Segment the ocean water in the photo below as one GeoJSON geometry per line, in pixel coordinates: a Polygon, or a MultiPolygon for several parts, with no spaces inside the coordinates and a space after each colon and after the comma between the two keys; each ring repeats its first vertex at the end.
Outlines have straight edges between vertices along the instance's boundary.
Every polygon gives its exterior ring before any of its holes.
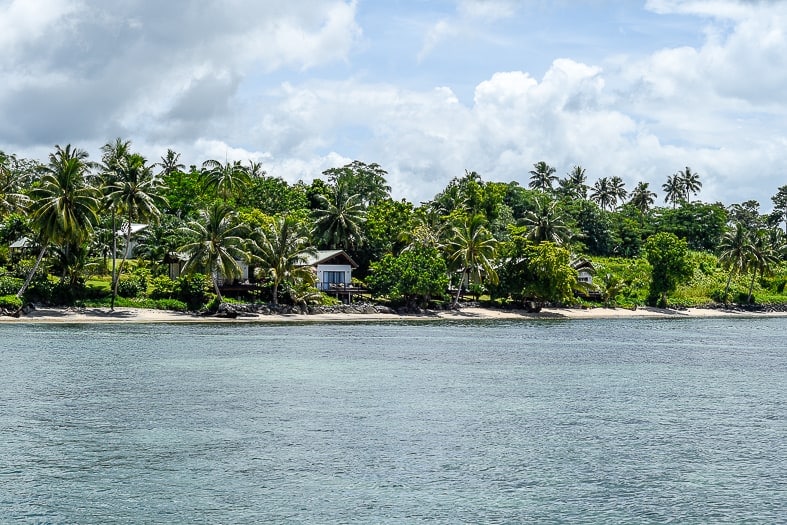
{"type": "Polygon", "coordinates": [[[633,320],[394,323],[390,324],[0,325],[0,523],[704,523],[785,523],[787,512],[787,319],[695,319],[691,320],[633,320]]]}

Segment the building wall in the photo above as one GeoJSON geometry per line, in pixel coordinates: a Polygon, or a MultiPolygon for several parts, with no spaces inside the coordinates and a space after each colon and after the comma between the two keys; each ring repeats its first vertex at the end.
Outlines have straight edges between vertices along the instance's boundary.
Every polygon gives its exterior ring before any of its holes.
{"type": "Polygon", "coordinates": [[[326,272],[343,272],[343,282],[348,285],[351,283],[352,275],[352,269],[350,265],[325,265],[319,264],[317,267],[317,288],[321,290],[329,289],[330,283],[326,282],[325,276],[326,272]]]}

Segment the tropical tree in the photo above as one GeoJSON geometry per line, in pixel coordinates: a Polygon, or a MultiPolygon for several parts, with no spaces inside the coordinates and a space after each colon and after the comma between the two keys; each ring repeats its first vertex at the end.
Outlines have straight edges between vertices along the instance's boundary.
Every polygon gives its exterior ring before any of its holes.
{"type": "Polygon", "coordinates": [[[157,165],[162,168],[161,175],[165,177],[177,172],[182,172],[186,167],[180,161],[181,154],[176,152],[172,149],[168,149],[165,155],[161,157],[161,162],[157,163],[157,165]]]}
{"type": "Polygon", "coordinates": [[[587,184],[586,169],[576,164],[567,174],[565,178],[559,180],[559,192],[564,196],[571,199],[586,199],[588,194],[588,188],[587,184]]]}
{"type": "Polygon", "coordinates": [[[158,192],[161,185],[160,179],[153,174],[151,166],[147,165],[146,160],[140,154],[132,154],[122,157],[114,171],[115,180],[108,188],[107,200],[111,203],[112,209],[117,211],[126,219],[122,227],[125,234],[125,247],[121,261],[114,278],[112,299],[110,309],[114,309],[114,304],[122,271],[129,255],[133,232],[132,223],[136,220],[156,220],[161,214],[159,207],[166,203],[158,192]]]}
{"type": "Polygon", "coordinates": [[[629,203],[642,213],[644,214],[648,212],[653,205],[655,204],[656,194],[649,189],[649,183],[640,181],[630,195],[629,203]]]}
{"type": "Polygon", "coordinates": [[[617,206],[618,202],[624,202],[628,194],[627,190],[625,188],[625,184],[621,177],[617,176],[612,176],[610,180],[611,191],[613,196],[613,206],[617,206]]]}
{"type": "Polygon", "coordinates": [[[251,248],[252,258],[261,264],[260,273],[270,278],[272,285],[272,302],[277,306],[279,286],[286,281],[310,281],[313,286],[314,276],[311,268],[308,264],[308,260],[316,254],[316,249],[312,246],[306,228],[294,218],[288,215],[284,215],[277,218],[266,226],[257,230],[253,235],[256,241],[251,248]]]}
{"type": "Polygon", "coordinates": [[[390,197],[391,188],[386,181],[387,172],[377,163],[367,164],[356,160],[340,168],[333,168],[323,172],[329,182],[335,186],[342,193],[349,195],[359,195],[365,207],[370,206],[390,197]]]}
{"type": "Polygon", "coordinates": [[[681,187],[683,191],[683,199],[689,203],[691,195],[695,195],[700,191],[702,184],[697,173],[692,171],[690,167],[686,166],[684,170],[681,170],[676,174],[680,182],[681,187]]]}
{"type": "Polygon", "coordinates": [[[412,308],[419,301],[424,308],[432,298],[443,296],[449,283],[448,273],[445,261],[437,247],[426,245],[413,245],[411,249],[404,251],[398,255],[387,254],[380,260],[371,264],[370,273],[366,280],[367,286],[372,294],[377,296],[386,295],[393,300],[404,299],[412,308]]]}
{"type": "Polygon", "coordinates": [[[731,281],[734,275],[743,273],[747,271],[754,249],[750,232],[742,222],[736,222],[731,229],[727,230],[720,241],[718,258],[723,267],[729,273],[724,292],[724,301],[726,302],[728,297],[731,281]]]}
{"type": "Polygon", "coordinates": [[[777,193],[771,197],[774,206],[773,211],[777,223],[785,222],[785,231],[787,234],[787,185],[779,187],[777,193]]]}
{"type": "Polygon", "coordinates": [[[526,237],[527,229],[511,226],[510,240],[502,245],[501,250],[503,256],[499,271],[499,285],[492,288],[491,293],[496,297],[510,297],[514,300],[521,303],[525,301],[570,303],[573,299],[573,291],[577,284],[577,271],[572,267],[569,251],[563,247],[551,242],[534,243],[526,237]]]}
{"type": "Polygon", "coordinates": [[[590,199],[598,204],[603,210],[611,210],[616,206],[618,202],[625,199],[627,194],[623,180],[617,176],[611,177],[603,177],[597,180],[590,195],[590,199]]]}
{"type": "Polygon", "coordinates": [[[678,285],[688,279],[692,274],[693,270],[689,257],[688,245],[685,240],[679,238],[675,235],[667,232],[660,232],[650,237],[646,240],[644,248],[647,260],[651,267],[651,278],[649,290],[648,303],[652,305],[657,305],[663,308],[667,307],[667,296],[676,289],[678,285]]]}
{"type": "Polygon", "coordinates": [[[595,182],[590,194],[590,200],[596,203],[604,210],[609,210],[613,208],[616,201],[614,189],[611,183],[611,179],[607,177],[601,177],[595,182]]]}
{"type": "Polygon", "coordinates": [[[534,164],[534,169],[530,171],[530,178],[529,187],[532,189],[548,192],[553,191],[553,186],[559,179],[556,173],[556,169],[543,161],[540,161],[534,164]]]}
{"type": "Polygon", "coordinates": [[[8,155],[0,150],[0,215],[4,216],[8,214],[23,211],[29,203],[29,198],[21,192],[22,188],[27,184],[31,174],[30,170],[26,169],[14,154],[8,155]]]}
{"type": "Polygon", "coordinates": [[[89,172],[90,165],[87,161],[88,155],[84,150],[72,148],[70,144],[63,148],[57,145],[55,152],[49,155],[49,162],[42,170],[42,175],[37,186],[31,190],[30,216],[38,235],[38,241],[41,249],[34,265],[16,296],[21,297],[25,292],[38,269],[49,245],[56,242],[62,245],[77,244],[86,244],[93,227],[97,220],[97,212],[99,205],[99,195],[96,189],[88,184],[86,178],[89,172]]]}
{"type": "Polygon", "coordinates": [[[223,300],[220,292],[219,283],[220,278],[232,279],[240,276],[241,270],[238,261],[248,259],[248,253],[245,248],[245,240],[243,236],[246,231],[246,226],[236,220],[236,214],[231,208],[220,203],[214,203],[211,207],[200,212],[199,220],[191,221],[183,229],[183,233],[191,239],[177,250],[186,253],[188,257],[183,269],[187,273],[205,273],[210,274],[219,303],[223,300]]]}
{"type": "Polygon", "coordinates": [[[451,239],[446,247],[450,264],[459,271],[460,279],[453,305],[457,306],[463,284],[467,279],[468,285],[481,283],[484,276],[493,284],[497,282],[497,274],[493,264],[497,248],[497,242],[485,226],[485,220],[482,215],[478,214],[467,218],[458,225],[453,227],[451,239]]]}
{"type": "Polygon", "coordinates": [[[238,161],[222,163],[216,160],[211,159],[203,162],[201,174],[203,188],[210,191],[223,200],[225,205],[229,198],[233,197],[242,191],[250,182],[250,178],[248,170],[238,161]]]}
{"type": "Polygon", "coordinates": [[[571,232],[562,213],[559,208],[559,202],[552,199],[543,198],[536,200],[534,209],[526,212],[521,221],[523,225],[527,227],[527,238],[535,242],[553,242],[559,245],[567,243],[571,238],[571,232]]]}
{"type": "Polygon", "coordinates": [[[340,188],[335,188],[331,199],[321,195],[316,195],[321,207],[313,211],[315,222],[315,235],[322,244],[330,248],[341,248],[345,250],[351,250],[363,244],[363,224],[365,220],[366,213],[361,196],[357,194],[348,195],[340,188]]]}
{"type": "Polygon", "coordinates": [[[684,199],[685,193],[684,187],[680,177],[677,173],[672,175],[668,176],[666,183],[662,185],[662,188],[665,193],[665,203],[671,203],[675,207],[684,199]]]}
{"type": "Polygon", "coordinates": [[[748,293],[748,302],[751,303],[753,299],[753,289],[755,280],[757,276],[762,277],[772,274],[775,267],[779,263],[781,246],[779,241],[772,238],[767,229],[760,229],[752,233],[752,245],[751,255],[749,259],[749,268],[752,273],[748,293]]]}

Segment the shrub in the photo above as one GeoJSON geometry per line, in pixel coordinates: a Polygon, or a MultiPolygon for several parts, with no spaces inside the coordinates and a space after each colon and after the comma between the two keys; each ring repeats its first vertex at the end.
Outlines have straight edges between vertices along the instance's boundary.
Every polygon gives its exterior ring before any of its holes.
{"type": "Polygon", "coordinates": [[[150,297],[154,299],[171,299],[175,298],[177,282],[166,275],[152,278],[151,285],[150,297]]]}
{"type": "Polygon", "coordinates": [[[23,279],[10,276],[0,276],[0,295],[9,295],[16,294],[24,283],[23,279]]]}
{"type": "Polygon", "coordinates": [[[177,279],[175,287],[177,294],[176,298],[186,303],[190,310],[198,310],[208,301],[208,292],[210,285],[210,279],[201,274],[190,274],[181,276],[177,279]]]}
{"type": "Polygon", "coordinates": [[[17,310],[22,307],[23,303],[22,300],[14,295],[2,295],[0,298],[0,308],[11,310],[17,310]]]}
{"type": "Polygon", "coordinates": [[[131,298],[140,297],[145,289],[141,279],[133,275],[131,276],[123,276],[118,283],[118,295],[122,297],[131,298]]]}

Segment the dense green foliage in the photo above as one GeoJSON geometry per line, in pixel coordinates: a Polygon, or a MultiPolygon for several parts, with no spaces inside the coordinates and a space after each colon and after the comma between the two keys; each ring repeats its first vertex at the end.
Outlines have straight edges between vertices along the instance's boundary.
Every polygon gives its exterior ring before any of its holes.
{"type": "Polygon", "coordinates": [[[343,249],[361,266],[353,273],[372,294],[415,305],[450,297],[455,303],[466,293],[503,302],[533,301],[566,304],[594,301],[605,305],[739,303],[787,302],[783,227],[787,227],[787,185],[775,190],[772,213],[761,215],[758,202],[749,200],[727,206],[694,200],[702,188],[701,176],[688,166],[668,175],[660,188],[640,182],[630,189],[619,175],[607,174],[591,179],[586,169],[576,164],[563,176],[544,160],[522,168],[526,183],[487,181],[470,169],[447,183],[431,200],[418,204],[392,198],[386,172],[379,164],[356,161],[327,170],[310,182],[290,183],[253,162],[207,160],[187,166],[172,149],[153,164],[133,150],[131,142],[118,139],[103,145],[100,162],[92,163],[82,149],[56,146],[46,165],[0,152],[0,261],[7,275],[0,277],[0,296],[16,294],[28,301],[99,304],[117,294],[119,301],[174,301],[170,307],[202,308],[208,301],[222,302],[224,285],[239,278],[242,265],[249,266],[256,299],[304,304],[320,299],[311,273],[304,268],[305,259],[316,250],[343,249]],[[593,286],[579,286],[573,263],[589,258],[596,270],[593,286]],[[172,280],[168,264],[176,260],[184,264],[182,277],[172,280]],[[146,223],[145,229],[132,230],[131,223],[146,223]],[[103,285],[85,285],[92,277],[103,285]],[[26,237],[22,247],[10,246],[26,237]]]}

